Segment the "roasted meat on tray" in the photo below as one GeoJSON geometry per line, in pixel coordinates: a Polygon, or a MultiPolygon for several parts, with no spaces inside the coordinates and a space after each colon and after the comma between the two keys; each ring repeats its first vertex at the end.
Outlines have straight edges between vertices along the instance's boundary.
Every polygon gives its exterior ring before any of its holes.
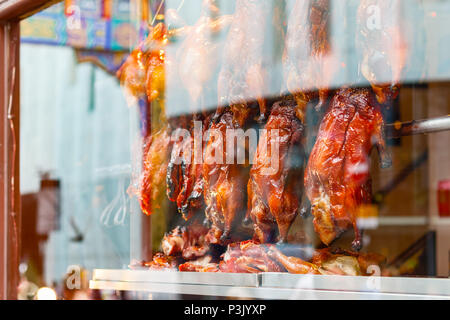
{"type": "Polygon", "coordinates": [[[380,271],[385,262],[386,258],[378,254],[370,253],[361,253],[338,249],[334,250],[328,248],[316,250],[309,262],[294,256],[287,256],[273,245],[271,245],[268,251],[268,255],[283,266],[288,272],[298,274],[319,274],[342,275],[351,275],[355,276],[364,275],[371,275],[376,266],[380,271]]]}
{"type": "Polygon", "coordinates": [[[191,260],[205,256],[209,250],[209,245],[206,240],[208,229],[202,225],[197,223],[195,223],[182,227],[178,226],[168,233],[165,234],[161,243],[161,249],[166,256],[180,256],[186,260],[191,260]]]}
{"type": "Polygon", "coordinates": [[[272,242],[278,232],[280,242],[285,242],[291,225],[299,212],[300,201],[303,191],[303,168],[304,154],[301,142],[303,134],[303,125],[296,116],[294,108],[290,105],[278,102],[274,105],[264,129],[264,133],[260,138],[248,181],[248,203],[247,216],[254,222],[254,238],[261,243],[272,242]]]}
{"type": "Polygon", "coordinates": [[[328,30],[327,28],[330,15],[329,0],[297,0],[289,16],[285,41],[285,47],[282,60],[283,66],[285,83],[289,92],[293,95],[297,103],[296,111],[299,119],[304,121],[305,115],[305,109],[308,102],[317,96],[316,90],[318,91],[319,103],[315,108],[319,109],[325,104],[328,94],[328,87],[336,71],[337,62],[330,47],[328,30]]]}
{"type": "Polygon", "coordinates": [[[177,270],[178,267],[182,261],[179,257],[167,256],[162,253],[158,252],[153,257],[152,261],[144,263],[143,266],[148,268],[151,270],[158,271],[177,270]]]}
{"type": "Polygon", "coordinates": [[[311,262],[322,267],[321,273],[360,275],[368,275],[372,274],[371,266],[375,266],[379,268],[380,271],[386,262],[386,258],[380,254],[372,253],[362,253],[339,249],[324,248],[322,249],[316,250],[312,257],[311,262]]]}
{"type": "Polygon", "coordinates": [[[228,245],[227,251],[223,254],[223,259],[220,263],[220,272],[237,273],[249,273],[272,272],[281,272],[282,268],[267,255],[265,246],[250,240],[237,243],[232,243],[228,245]]]}
{"type": "Polygon", "coordinates": [[[220,264],[212,262],[212,257],[208,255],[193,261],[188,261],[184,263],[179,265],[178,268],[179,271],[190,272],[220,272],[219,265],[220,264]]]}
{"type": "Polygon", "coordinates": [[[230,106],[236,119],[233,119],[242,126],[250,113],[248,101],[253,100],[257,100],[260,108],[260,121],[265,118],[267,110],[267,103],[264,97],[265,88],[267,87],[266,73],[263,66],[263,58],[265,33],[269,1],[240,0],[236,0],[235,13],[234,13],[224,48],[222,68],[219,74],[218,85],[218,103],[219,107],[213,121],[217,121],[224,110],[226,106],[230,106]]]}
{"type": "Polygon", "coordinates": [[[241,218],[241,213],[244,209],[244,200],[246,178],[242,169],[242,165],[237,163],[236,158],[231,161],[227,161],[226,142],[227,135],[226,133],[227,129],[236,129],[240,127],[233,122],[233,115],[230,110],[226,110],[220,117],[218,122],[212,124],[209,130],[210,134],[204,153],[203,173],[204,183],[204,199],[206,206],[205,214],[207,219],[211,224],[211,229],[208,237],[211,243],[223,244],[230,240],[231,232],[237,218],[241,218]]]}
{"type": "Polygon", "coordinates": [[[370,153],[374,145],[378,149],[381,159],[381,166],[386,167],[390,165],[390,158],[385,148],[384,131],[384,121],[371,90],[346,88],[338,91],[333,98],[328,111],[322,120],[316,142],[311,152],[306,169],[304,182],[307,195],[311,203],[315,230],[324,244],[328,245],[342,233],[346,230],[353,227],[356,235],[352,245],[355,250],[359,250],[362,246],[361,237],[356,221],[356,214],[359,207],[372,202],[370,171],[370,153]]]}
{"type": "Polygon", "coordinates": [[[320,274],[318,266],[303,260],[303,259],[297,257],[289,256],[284,255],[282,252],[273,245],[269,247],[268,253],[269,257],[280,263],[288,272],[298,274],[320,274]]]}
{"type": "Polygon", "coordinates": [[[395,98],[398,94],[399,86],[401,75],[405,65],[408,46],[406,39],[402,32],[402,23],[401,18],[403,1],[397,0],[361,0],[359,6],[357,16],[357,39],[356,43],[362,56],[360,67],[361,72],[370,83],[375,93],[379,103],[384,103],[395,98]]]}

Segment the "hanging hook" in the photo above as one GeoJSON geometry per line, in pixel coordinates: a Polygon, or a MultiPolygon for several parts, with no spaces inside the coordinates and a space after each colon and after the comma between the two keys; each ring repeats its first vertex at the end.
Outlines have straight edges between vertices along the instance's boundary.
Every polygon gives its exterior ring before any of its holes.
{"type": "Polygon", "coordinates": [[[151,25],[152,27],[154,23],[156,19],[156,18],[158,15],[161,9],[163,4],[164,4],[165,0],[162,0],[152,20],[151,25]]]}

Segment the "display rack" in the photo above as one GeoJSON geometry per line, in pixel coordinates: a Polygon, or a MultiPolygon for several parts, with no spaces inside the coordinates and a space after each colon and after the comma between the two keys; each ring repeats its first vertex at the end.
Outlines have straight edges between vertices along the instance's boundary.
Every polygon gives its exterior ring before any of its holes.
{"type": "Polygon", "coordinates": [[[450,115],[441,117],[419,120],[415,120],[406,122],[402,122],[394,123],[386,125],[386,132],[388,137],[394,138],[402,136],[405,136],[421,134],[431,133],[450,130],[450,115]]]}
{"type": "MultiPolygon", "coordinates": [[[[336,275],[300,275],[285,273],[270,273],[250,274],[228,273],[201,273],[191,272],[136,270],[119,270],[95,269],[90,284],[90,289],[129,291],[215,297],[245,298],[256,299],[367,299],[371,300],[386,299],[390,300],[401,299],[441,299],[450,300],[450,279],[442,278],[342,276],[336,275]]],[[[450,130],[450,115],[442,117],[394,123],[386,125],[386,136],[395,137],[430,133],[450,130]]],[[[418,217],[413,221],[408,221],[412,217],[404,218],[390,217],[383,224],[392,225],[409,223],[422,225],[428,222],[427,217],[418,217]]]]}
{"type": "Polygon", "coordinates": [[[166,271],[134,270],[115,270],[95,269],[90,284],[90,289],[129,291],[143,291],[155,293],[164,293],[219,297],[247,298],[256,299],[367,299],[371,300],[386,299],[441,299],[450,300],[450,279],[426,278],[383,277],[347,276],[323,275],[301,275],[285,273],[268,273],[252,274],[230,273],[205,273],[166,271]]]}

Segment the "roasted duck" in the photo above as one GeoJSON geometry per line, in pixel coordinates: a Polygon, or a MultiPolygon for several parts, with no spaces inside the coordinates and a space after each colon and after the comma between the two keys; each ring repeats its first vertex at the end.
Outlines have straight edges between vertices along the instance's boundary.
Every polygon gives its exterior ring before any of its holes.
{"type": "Polygon", "coordinates": [[[199,128],[192,124],[189,132],[182,128],[180,128],[179,140],[175,141],[168,166],[166,178],[167,188],[167,194],[170,200],[176,202],[178,210],[186,221],[192,216],[195,209],[201,208],[203,204],[203,190],[204,182],[203,177],[202,156],[201,151],[204,147],[203,134],[209,123],[209,117],[203,121],[203,125],[199,128]],[[197,134],[201,136],[195,140],[197,134]],[[198,129],[198,133],[194,132],[198,129]],[[199,147],[197,144],[201,144],[199,147]]]}
{"type": "Polygon", "coordinates": [[[168,41],[168,34],[166,26],[162,23],[159,23],[155,26],[150,28],[148,37],[133,50],[116,74],[124,88],[126,96],[130,105],[136,98],[139,104],[141,121],[143,127],[144,137],[150,135],[151,130],[150,126],[151,112],[153,117],[157,116],[158,120],[153,122],[163,124],[157,128],[153,128],[154,132],[157,131],[166,124],[165,118],[163,97],[165,81],[164,73],[165,57],[165,47],[168,41]],[[155,107],[151,108],[150,104],[158,100],[158,111],[155,107]]]}
{"type": "Polygon", "coordinates": [[[138,189],[135,193],[136,193],[140,202],[141,209],[146,215],[150,215],[155,208],[159,208],[160,204],[163,199],[165,188],[165,183],[168,159],[169,159],[172,144],[170,137],[170,131],[168,127],[166,127],[155,133],[151,136],[147,138],[147,142],[144,146],[143,157],[143,166],[138,189]]]}
{"type": "Polygon", "coordinates": [[[292,93],[296,101],[297,105],[296,109],[297,117],[304,122],[305,114],[305,109],[308,102],[316,96],[316,90],[318,90],[319,98],[319,103],[315,108],[320,109],[325,104],[328,96],[328,88],[332,78],[336,71],[337,62],[335,57],[332,53],[329,41],[329,36],[327,28],[329,17],[329,0],[297,0],[289,17],[285,42],[285,49],[283,55],[283,62],[284,78],[288,91],[292,93]]]}
{"type": "Polygon", "coordinates": [[[217,121],[226,106],[230,106],[234,115],[234,121],[242,126],[249,115],[250,110],[247,102],[254,99],[257,100],[260,110],[260,121],[266,117],[267,109],[267,103],[264,97],[264,94],[267,83],[266,76],[263,66],[263,61],[264,43],[267,13],[269,9],[269,1],[237,0],[235,10],[228,35],[225,44],[223,62],[218,81],[218,103],[219,107],[213,120],[217,121]]]}
{"type": "Polygon", "coordinates": [[[218,122],[212,124],[209,130],[210,135],[204,153],[203,173],[204,183],[204,198],[206,206],[205,214],[207,219],[211,224],[211,229],[208,237],[211,243],[223,243],[230,240],[231,232],[235,220],[240,214],[243,208],[245,181],[245,175],[241,169],[241,165],[237,164],[236,158],[232,163],[227,163],[227,155],[224,146],[226,146],[226,130],[240,128],[233,121],[233,114],[227,109],[221,116],[218,122]]]}
{"type": "Polygon", "coordinates": [[[359,6],[357,16],[357,46],[362,56],[360,67],[360,71],[370,83],[376,95],[378,102],[382,104],[395,98],[398,94],[400,80],[405,64],[408,47],[405,37],[402,33],[402,23],[400,19],[402,12],[402,1],[398,0],[361,0],[359,6]]]}
{"type": "Polygon", "coordinates": [[[137,104],[139,107],[140,121],[141,133],[145,140],[150,134],[150,104],[146,92],[146,85],[147,71],[143,49],[144,43],[141,43],[138,47],[131,52],[116,74],[124,91],[127,104],[130,106],[137,104]]]}
{"type": "Polygon", "coordinates": [[[271,245],[269,248],[268,253],[269,257],[280,263],[288,272],[298,274],[320,274],[318,266],[314,264],[307,262],[300,258],[296,257],[286,256],[279,250],[275,246],[271,245]]]}
{"type": "MultiPolygon", "coordinates": [[[[116,75],[124,89],[126,94],[125,95],[128,100],[130,98],[135,99],[143,98],[147,100],[146,91],[146,78],[147,74],[145,59],[143,49],[144,43],[141,43],[138,47],[133,50],[119,69],[116,74],[116,75]]],[[[133,101],[127,101],[131,105],[133,101]]]]}
{"type": "Polygon", "coordinates": [[[356,214],[359,206],[371,202],[372,198],[371,189],[371,181],[369,173],[370,163],[370,152],[373,146],[377,147],[381,160],[381,166],[386,167],[390,165],[390,158],[385,148],[384,131],[384,121],[370,89],[352,89],[348,88],[339,90],[333,98],[328,111],[322,121],[316,141],[309,158],[305,174],[305,183],[306,193],[311,203],[315,230],[324,244],[328,245],[344,231],[352,227],[355,232],[355,239],[352,244],[354,250],[359,250],[362,246],[360,233],[356,223],[356,214]]]}
{"type": "Polygon", "coordinates": [[[227,250],[224,254],[219,266],[221,272],[238,273],[248,273],[271,272],[281,272],[282,268],[267,255],[265,247],[250,240],[237,243],[229,244],[227,250]]]}
{"type": "Polygon", "coordinates": [[[141,127],[143,136],[142,171],[139,181],[139,187],[132,191],[137,194],[143,212],[148,215],[152,213],[154,208],[159,206],[164,192],[164,179],[166,175],[166,170],[171,148],[170,130],[165,117],[164,106],[164,69],[165,57],[164,48],[167,43],[167,29],[164,24],[160,23],[150,29],[149,36],[133,51],[119,70],[117,74],[128,98],[136,99],[140,108],[141,127]],[[151,120],[154,120],[155,125],[151,125],[151,120]]]}
{"type": "Polygon", "coordinates": [[[328,248],[319,250],[315,252],[310,262],[305,261],[301,258],[290,256],[286,256],[272,244],[267,252],[269,256],[284,266],[288,272],[299,274],[323,274],[346,275],[351,275],[355,276],[364,275],[370,275],[371,273],[369,266],[377,266],[381,269],[385,262],[386,258],[378,254],[369,253],[365,254],[342,250],[333,251],[328,248]]]}
{"type": "Polygon", "coordinates": [[[191,111],[195,113],[193,120],[204,120],[200,138],[201,146],[194,145],[199,143],[194,137],[194,123],[189,124],[190,134],[175,142],[168,168],[167,177],[167,193],[170,200],[176,202],[179,211],[187,221],[192,215],[194,210],[202,206],[203,185],[202,166],[201,162],[194,158],[196,149],[203,150],[203,133],[209,126],[209,117],[199,115],[199,111],[204,112],[205,95],[214,90],[208,90],[207,84],[217,68],[218,56],[220,48],[219,43],[213,39],[214,35],[225,27],[231,20],[230,16],[217,17],[219,12],[214,0],[204,0],[202,14],[194,26],[183,26],[183,33],[186,37],[178,51],[177,58],[180,78],[183,85],[187,90],[191,99],[191,111]]]}
{"type": "Polygon", "coordinates": [[[386,258],[380,254],[372,253],[361,253],[338,249],[323,248],[325,249],[316,250],[310,262],[322,268],[321,272],[324,273],[340,274],[361,275],[371,275],[370,266],[377,266],[381,269],[386,264],[386,258]]]}
{"type": "Polygon", "coordinates": [[[248,206],[247,215],[254,223],[254,238],[261,243],[272,242],[275,237],[276,228],[278,229],[279,241],[285,242],[291,225],[299,212],[300,201],[303,191],[302,184],[298,182],[303,180],[303,168],[304,154],[301,142],[303,134],[303,126],[295,114],[295,110],[290,105],[278,103],[273,106],[263,134],[260,138],[248,181],[248,206]]]}
{"type": "Polygon", "coordinates": [[[155,27],[151,29],[150,35],[144,43],[144,47],[146,59],[146,90],[149,101],[153,101],[158,98],[164,93],[165,83],[164,71],[165,53],[165,47],[168,41],[168,34],[166,26],[162,23],[158,23],[155,27]]]}

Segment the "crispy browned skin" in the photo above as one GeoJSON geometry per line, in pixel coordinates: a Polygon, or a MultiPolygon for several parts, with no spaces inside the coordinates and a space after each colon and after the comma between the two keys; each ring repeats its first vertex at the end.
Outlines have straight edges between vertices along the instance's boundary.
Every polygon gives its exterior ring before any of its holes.
{"type": "Polygon", "coordinates": [[[345,274],[345,270],[337,270],[336,265],[340,262],[344,262],[347,266],[347,273],[352,270],[352,266],[359,266],[351,273],[366,275],[371,274],[369,267],[372,266],[376,266],[381,269],[384,265],[387,258],[380,254],[374,253],[366,253],[354,252],[347,250],[324,248],[315,251],[310,263],[321,266],[328,271],[334,273],[345,274]],[[342,261],[337,261],[338,258],[342,261]]]}
{"type": "Polygon", "coordinates": [[[362,56],[360,67],[362,73],[370,83],[380,103],[384,103],[389,100],[394,99],[398,94],[400,78],[405,65],[407,52],[407,44],[401,32],[401,23],[400,18],[402,10],[402,1],[398,0],[388,0],[384,1],[372,0],[361,0],[359,6],[357,16],[357,46],[361,52],[362,56]]]}
{"type": "Polygon", "coordinates": [[[166,172],[171,148],[170,133],[167,127],[150,136],[147,143],[144,147],[143,162],[143,166],[141,176],[139,189],[137,193],[143,213],[150,215],[155,208],[159,208],[159,204],[162,200],[163,194],[164,196],[166,172]]]}
{"type": "Polygon", "coordinates": [[[220,263],[220,272],[239,273],[248,273],[271,272],[281,272],[282,268],[269,257],[264,246],[256,243],[250,240],[237,243],[229,244],[227,250],[223,255],[223,259],[220,263]]]}
{"type": "Polygon", "coordinates": [[[297,0],[289,16],[283,56],[283,66],[285,83],[288,91],[292,93],[297,103],[297,108],[296,110],[298,118],[304,121],[306,104],[315,96],[318,89],[319,103],[315,108],[319,109],[325,104],[328,94],[328,87],[335,73],[337,63],[330,49],[330,44],[328,39],[327,28],[329,17],[329,0],[297,0]]]}
{"type": "Polygon", "coordinates": [[[146,90],[149,101],[152,101],[164,93],[165,83],[165,74],[164,70],[165,58],[165,51],[164,49],[168,41],[167,34],[167,28],[163,23],[159,23],[152,29],[148,38],[145,43],[145,45],[147,52],[145,52],[146,60],[147,77],[146,78],[146,90]]]}
{"type": "Polygon", "coordinates": [[[273,245],[269,247],[268,255],[283,265],[288,272],[299,274],[324,274],[347,275],[351,275],[355,276],[360,275],[367,275],[372,273],[367,273],[369,266],[377,266],[381,269],[386,259],[386,258],[381,255],[373,253],[361,253],[337,249],[332,251],[330,248],[320,249],[315,251],[310,262],[305,261],[301,258],[290,256],[286,256],[273,245]]]}
{"type": "Polygon", "coordinates": [[[371,182],[369,173],[370,163],[369,155],[373,146],[377,146],[381,159],[381,166],[385,167],[390,165],[390,158],[385,149],[385,142],[383,134],[383,119],[370,90],[366,89],[340,89],[333,98],[329,109],[322,121],[317,138],[308,162],[305,175],[305,183],[306,193],[311,203],[314,217],[314,227],[323,243],[328,245],[344,231],[353,226],[355,233],[355,239],[352,245],[358,251],[361,247],[361,237],[356,224],[356,211],[360,205],[371,202],[371,182]]]}
{"type": "MultiPolygon", "coordinates": [[[[173,146],[172,148],[167,170],[166,177],[167,195],[170,201],[176,202],[178,195],[180,191],[183,177],[181,170],[181,166],[183,153],[184,144],[188,142],[180,138],[173,142],[173,146]]],[[[183,128],[179,128],[174,131],[174,134],[178,134],[178,130],[183,128]]]]}
{"type": "Polygon", "coordinates": [[[205,256],[209,249],[209,245],[206,241],[207,228],[197,223],[195,223],[185,227],[178,226],[168,233],[165,234],[161,244],[161,248],[164,254],[168,256],[174,256],[181,255],[186,261],[205,256]]]}
{"type": "Polygon", "coordinates": [[[164,254],[168,256],[174,256],[181,253],[185,246],[188,241],[189,236],[186,227],[177,226],[176,228],[165,234],[161,242],[161,248],[164,254]]]}
{"type": "Polygon", "coordinates": [[[138,99],[141,108],[140,115],[144,128],[142,128],[144,138],[142,166],[142,171],[139,183],[139,188],[134,192],[138,195],[142,211],[148,215],[152,213],[154,208],[158,208],[164,193],[164,182],[168,160],[171,148],[170,133],[164,114],[164,102],[161,94],[164,90],[164,73],[165,55],[164,48],[167,42],[167,30],[164,24],[160,23],[151,29],[148,37],[131,53],[117,73],[120,83],[124,86],[127,97],[131,96],[138,99]],[[157,126],[150,127],[150,108],[156,100],[160,101],[157,105],[158,110],[153,110],[160,120],[157,126]]]}
{"type": "Polygon", "coordinates": [[[314,264],[305,261],[300,258],[288,256],[285,255],[279,250],[274,246],[270,246],[268,253],[269,256],[280,263],[285,267],[288,272],[296,274],[320,274],[318,266],[314,264]]]}
{"type": "Polygon", "coordinates": [[[148,37],[135,48],[118,71],[117,76],[120,82],[131,95],[139,98],[146,95],[149,102],[153,101],[161,95],[164,91],[164,85],[165,79],[164,75],[165,53],[164,49],[168,41],[167,27],[162,23],[158,23],[157,25],[151,28],[148,37]]]}
{"type": "Polygon", "coordinates": [[[212,263],[213,259],[210,255],[206,255],[204,256],[199,258],[195,260],[188,261],[178,266],[179,271],[190,272],[220,272],[219,265],[218,263],[213,262],[212,263]]]}
{"type": "MultiPolygon", "coordinates": [[[[186,221],[192,216],[195,209],[200,208],[203,204],[203,188],[204,184],[203,175],[203,171],[201,159],[194,159],[196,155],[194,151],[198,149],[195,143],[201,143],[203,148],[205,144],[202,138],[194,139],[194,128],[192,124],[189,135],[185,136],[174,142],[170,159],[168,166],[166,180],[168,198],[172,201],[177,203],[178,210],[186,221]]],[[[199,131],[202,136],[208,125],[209,120],[208,118],[203,121],[203,131],[199,131]]],[[[201,151],[199,151],[200,156],[201,158],[201,151]]]]}
{"type": "Polygon", "coordinates": [[[144,266],[147,267],[152,270],[162,270],[173,269],[177,269],[181,261],[178,257],[167,256],[162,253],[157,252],[153,257],[152,261],[144,263],[144,266]]]}
{"type": "Polygon", "coordinates": [[[228,109],[222,115],[217,123],[213,123],[210,128],[210,132],[217,132],[223,139],[210,138],[205,149],[205,156],[203,166],[204,190],[204,198],[206,206],[205,214],[207,219],[211,222],[210,239],[211,243],[219,243],[229,240],[232,227],[236,217],[243,209],[244,202],[245,178],[240,166],[235,160],[232,164],[227,164],[226,153],[226,130],[238,128],[233,122],[233,115],[228,109]],[[217,146],[224,146],[221,152],[217,146]],[[220,152],[220,155],[216,155],[215,152],[220,152]]]}
{"type": "Polygon", "coordinates": [[[142,50],[142,44],[135,49],[130,54],[117,72],[116,75],[122,85],[124,85],[126,90],[128,90],[128,94],[138,98],[145,97],[146,99],[146,89],[145,85],[146,79],[146,70],[145,65],[144,54],[142,50]]]}
{"type": "Polygon", "coordinates": [[[233,111],[235,118],[234,120],[242,126],[248,116],[250,111],[247,103],[253,97],[258,101],[260,112],[260,121],[266,117],[267,109],[267,103],[264,97],[264,94],[267,83],[265,70],[263,68],[263,59],[266,18],[268,7],[268,1],[236,0],[236,7],[225,44],[223,62],[218,81],[218,103],[219,107],[213,121],[217,121],[224,109],[224,107],[229,105],[233,111]]]}
{"type": "Polygon", "coordinates": [[[182,272],[220,272],[219,265],[220,264],[214,263],[201,263],[189,261],[179,265],[178,270],[182,272]]]}
{"type": "Polygon", "coordinates": [[[361,271],[365,274],[372,274],[369,269],[370,266],[377,266],[381,269],[385,266],[386,262],[386,257],[380,254],[374,253],[367,253],[363,254],[359,254],[357,257],[358,261],[361,271]]]}
{"type": "Polygon", "coordinates": [[[262,243],[273,242],[275,232],[278,226],[279,239],[282,243],[286,241],[289,228],[299,212],[300,201],[303,191],[303,186],[297,182],[303,180],[303,163],[304,155],[301,143],[303,131],[303,126],[296,116],[295,111],[291,106],[278,103],[273,106],[265,128],[266,135],[260,138],[257,150],[250,173],[250,178],[248,182],[248,201],[247,216],[251,218],[254,223],[254,238],[262,243]],[[272,142],[278,141],[278,147],[272,142]]]}

